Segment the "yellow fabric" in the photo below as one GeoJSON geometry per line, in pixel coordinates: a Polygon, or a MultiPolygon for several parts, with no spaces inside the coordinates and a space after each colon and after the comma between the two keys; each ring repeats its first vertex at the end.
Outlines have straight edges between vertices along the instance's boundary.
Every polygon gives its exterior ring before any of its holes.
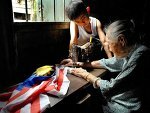
{"type": "Polygon", "coordinates": [[[45,76],[49,74],[50,74],[51,71],[55,71],[53,70],[53,66],[47,65],[40,67],[36,69],[35,73],[37,74],[35,75],[41,76],[45,76]]]}

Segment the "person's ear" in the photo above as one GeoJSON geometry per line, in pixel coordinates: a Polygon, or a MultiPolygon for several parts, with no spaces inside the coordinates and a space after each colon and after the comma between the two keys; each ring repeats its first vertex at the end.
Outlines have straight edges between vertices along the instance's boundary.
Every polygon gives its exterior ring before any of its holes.
{"type": "Polygon", "coordinates": [[[89,15],[90,15],[90,6],[87,6],[86,9],[89,15]]]}
{"type": "Polygon", "coordinates": [[[121,34],[118,38],[118,42],[123,46],[121,47],[125,47],[127,45],[127,41],[124,35],[121,34]]]}

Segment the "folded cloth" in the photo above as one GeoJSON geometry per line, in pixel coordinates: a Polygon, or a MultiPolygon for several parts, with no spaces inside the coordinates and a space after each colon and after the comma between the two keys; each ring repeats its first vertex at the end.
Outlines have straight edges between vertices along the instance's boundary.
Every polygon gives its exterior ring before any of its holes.
{"type": "Polygon", "coordinates": [[[39,76],[35,73],[34,73],[27,79],[23,82],[15,86],[16,88],[12,90],[12,88],[10,88],[11,90],[5,93],[0,94],[0,113],[29,113],[31,112],[36,113],[40,113],[44,111],[47,107],[50,107],[50,101],[48,96],[51,94],[56,96],[61,97],[65,96],[69,87],[70,82],[67,77],[67,71],[68,69],[64,67],[65,68],[62,68],[56,67],[54,72],[49,76],[39,76]]]}

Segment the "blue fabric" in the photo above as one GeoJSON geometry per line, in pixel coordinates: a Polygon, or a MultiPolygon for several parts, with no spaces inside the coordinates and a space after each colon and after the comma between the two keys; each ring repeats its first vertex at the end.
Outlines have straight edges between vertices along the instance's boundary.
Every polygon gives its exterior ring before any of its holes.
{"type": "Polygon", "coordinates": [[[107,69],[111,72],[117,72],[121,71],[124,65],[127,61],[127,59],[125,58],[121,58],[111,57],[113,58],[105,59],[104,58],[100,60],[99,61],[101,65],[102,66],[107,69]]]}
{"type": "Polygon", "coordinates": [[[127,113],[136,112],[140,110],[142,106],[141,103],[141,97],[143,98],[142,92],[142,86],[145,82],[141,81],[143,80],[145,75],[141,75],[148,69],[144,70],[146,67],[140,66],[142,61],[147,60],[145,59],[141,59],[141,56],[149,49],[144,46],[140,45],[137,45],[131,53],[125,58],[127,60],[124,62],[119,64],[116,59],[114,60],[113,58],[110,60],[100,61],[100,63],[103,62],[103,66],[107,69],[112,70],[116,70],[120,71],[118,75],[114,78],[112,78],[109,80],[105,80],[101,79],[100,82],[100,89],[104,98],[105,98],[107,104],[103,105],[104,113],[127,113]],[[140,73],[139,73],[143,68],[144,72],[140,73]],[[116,67],[119,66],[120,64],[120,67],[116,67]]]}
{"type": "Polygon", "coordinates": [[[55,72],[49,76],[38,76],[34,73],[28,78],[23,82],[21,83],[20,84],[17,88],[17,90],[20,90],[18,91],[22,90],[23,87],[29,87],[29,88],[36,84],[38,84],[45,80],[46,80],[50,78],[56,74],[54,74],[55,72]]]}

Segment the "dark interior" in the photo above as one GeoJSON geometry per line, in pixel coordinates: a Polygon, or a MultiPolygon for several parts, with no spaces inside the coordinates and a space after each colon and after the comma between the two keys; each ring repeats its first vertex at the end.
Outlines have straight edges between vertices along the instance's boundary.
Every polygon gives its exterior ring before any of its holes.
{"type": "MultiPolygon", "coordinates": [[[[13,22],[13,15],[12,11],[11,0],[1,0],[0,3],[0,53],[1,51],[0,58],[0,73],[1,71],[0,78],[0,90],[2,90],[9,86],[22,81],[29,76],[34,72],[36,68],[45,65],[53,65],[60,62],[60,61],[68,56],[68,51],[70,36],[69,26],[69,22],[43,22],[41,23],[37,22],[21,23],[13,22]]],[[[115,20],[120,19],[134,19],[138,33],[141,35],[140,41],[148,46],[150,45],[150,41],[149,37],[150,33],[148,28],[150,24],[150,17],[149,12],[150,4],[149,0],[137,0],[139,1],[133,0],[83,0],[87,6],[90,6],[91,10],[90,15],[96,17],[101,21],[104,26],[115,20]]]]}

